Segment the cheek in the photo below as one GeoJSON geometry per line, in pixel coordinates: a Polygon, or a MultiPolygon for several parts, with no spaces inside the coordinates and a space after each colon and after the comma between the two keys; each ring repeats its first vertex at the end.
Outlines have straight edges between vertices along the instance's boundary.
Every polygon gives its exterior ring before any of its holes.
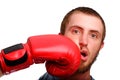
{"type": "Polygon", "coordinates": [[[91,54],[90,55],[94,57],[94,56],[98,55],[99,51],[101,47],[99,43],[97,43],[93,42],[94,43],[90,42],[92,43],[89,43],[88,47],[91,54]]]}
{"type": "Polygon", "coordinates": [[[65,34],[65,36],[69,38],[80,48],[79,45],[79,38],[80,37],[76,36],[65,34]]]}

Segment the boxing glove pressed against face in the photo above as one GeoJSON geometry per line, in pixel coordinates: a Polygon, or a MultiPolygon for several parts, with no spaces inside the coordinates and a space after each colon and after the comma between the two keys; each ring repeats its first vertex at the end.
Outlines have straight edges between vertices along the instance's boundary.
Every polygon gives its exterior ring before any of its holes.
{"type": "Polygon", "coordinates": [[[46,68],[49,74],[50,73],[52,75],[60,77],[64,77],[69,76],[75,72],[78,68],[80,64],[80,51],[76,44],[73,41],[66,37],[61,35],[44,35],[42,36],[35,36],[31,37],[28,39],[28,43],[31,48],[32,53],[34,53],[33,57],[35,61],[35,63],[37,63],[41,62],[46,61],[46,68]]]}
{"type": "Polygon", "coordinates": [[[44,63],[45,61],[46,66],[46,70],[47,70],[49,74],[59,77],[64,77],[72,75],[78,68],[80,64],[81,59],[80,55],[80,51],[76,44],[73,41],[66,37],[61,35],[57,35],[52,34],[48,35],[43,35],[33,36],[29,37],[26,43],[25,44],[21,43],[1,50],[0,57],[0,62],[1,70],[3,74],[8,74],[28,67],[34,63],[38,64],[40,63],[44,63]]]}

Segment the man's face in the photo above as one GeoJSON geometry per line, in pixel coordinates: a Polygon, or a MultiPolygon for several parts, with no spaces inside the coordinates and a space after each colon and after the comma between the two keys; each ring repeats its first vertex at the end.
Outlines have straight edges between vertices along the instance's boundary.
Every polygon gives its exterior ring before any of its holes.
{"type": "Polygon", "coordinates": [[[79,68],[80,73],[81,72],[85,72],[90,69],[90,68],[92,64],[96,58],[98,54],[100,49],[103,47],[104,43],[102,41],[103,31],[103,27],[102,23],[100,19],[94,16],[89,15],[79,12],[75,12],[77,13],[73,13],[69,19],[69,21],[67,25],[66,24],[65,36],[69,37],[71,39],[76,43],[80,50],[81,56],[81,64],[79,68]]]}

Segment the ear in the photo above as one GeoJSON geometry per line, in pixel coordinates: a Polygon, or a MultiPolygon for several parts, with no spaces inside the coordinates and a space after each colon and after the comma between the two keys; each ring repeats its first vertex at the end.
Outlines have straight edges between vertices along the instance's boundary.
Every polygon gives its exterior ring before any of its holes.
{"type": "Polygon", "coordinates": [[[101,50],[104,46],[104,42],[102,42],[101,45],[101,50]]]}

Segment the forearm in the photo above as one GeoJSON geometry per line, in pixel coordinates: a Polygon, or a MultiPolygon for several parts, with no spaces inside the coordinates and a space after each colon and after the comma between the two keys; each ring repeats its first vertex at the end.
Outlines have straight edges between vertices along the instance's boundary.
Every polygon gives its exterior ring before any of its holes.
{"type": "Polygon", "coordinates": [[[1,69],[0,70],[0,77],[4,76],[3,75],[1,69]]]}

